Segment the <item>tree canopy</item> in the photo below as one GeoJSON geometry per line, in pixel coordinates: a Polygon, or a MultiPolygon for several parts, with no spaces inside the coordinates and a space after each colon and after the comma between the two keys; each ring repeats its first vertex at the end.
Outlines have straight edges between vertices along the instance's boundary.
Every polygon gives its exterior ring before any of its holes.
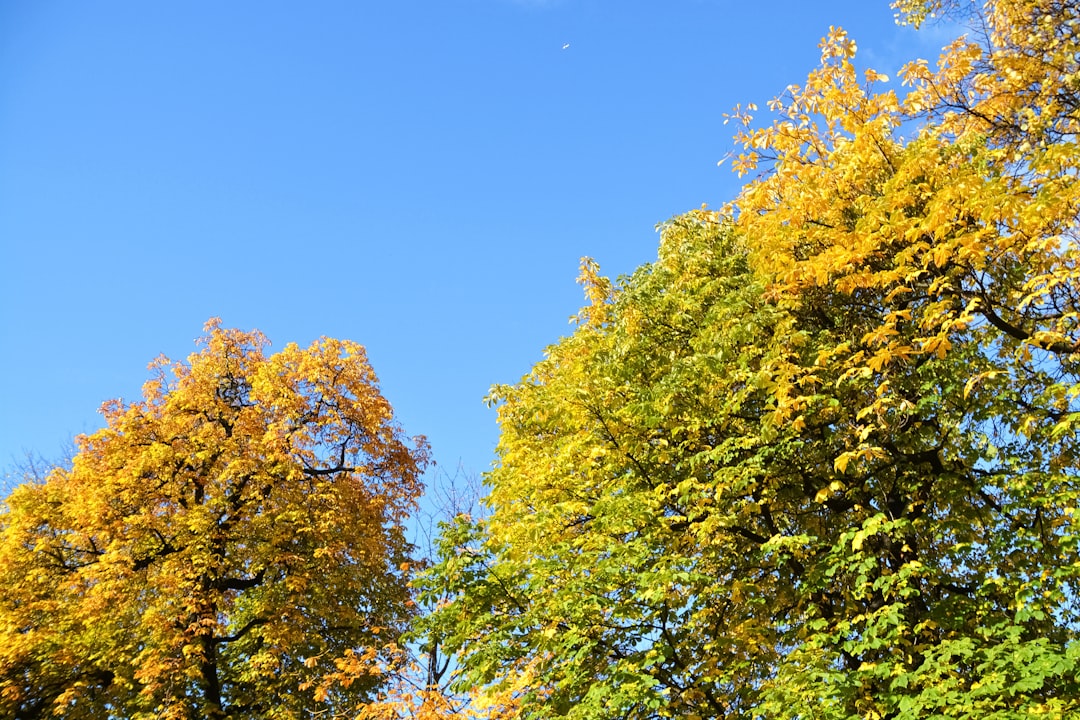
{"type": "Polygon", "coordinates": [[[266,356],[263,337],[209,325],[202,349],[185,363],[158,362],[142,402],[106,406],[107,428],[81,439],[73,465],[14,491],[0,520],[0,712],[18,718],[358,717],[364,720],[489,718],[890,720],[1080,717],[1080,89],[1080,1],[1070,0],[896,0],[900,21],[919,25],[942,13],[972,31],[946,47],[936,64],[914,59],[895,80],[857,63],[855,42],[837,27],[823,40],[820,66],[769,104],[765,123],[738,107],[735,167],[748,181],[727,207],[686,212],[662,225],[657,260],[614,282],[584,258],[580,278],[587,299],[572,334],[551,347],[521,382],[493,388],[501,433],[484,512],[445,523],[433,566],[413,581],[424,614],[414,612],[403,520],[417,495],[428,449],[403,438],[358,345],[331,340],[266,356]]]}
{"type": "Polygon", "coordinates": [[[292,344],[275,354],[265,354],[266,340],[259,333],[225,329],[212,320],[199,350],[184,363],[158,359],[140,402],[108,402],[103,409],[108,426],[80,439],[71,469],[54,469],[44,481],[22,484],[8,497],[0,522],[0,716],[18,718],[302,718],[356,705],[379,683],[377,673],[354,672],[350,683],[324,681],[342,667],[373,668],[380,653],[400,635],[411,614],[408,587],[409,547],[401,524],[417,498],[428,451],[423,439],[407,440],[395,422],[360,345],[325,338],[304,349],[292,344]]]}
{"type": "MultiPolygon", "coordinates": [[[[1080,466],[1080,251],[1077,234],[1080,205],[1080,5],[1072,0],[992,0],[968,17],[974,34],[946,46],[936,67],[915,60],[902,71],[903,95],[881,73],[857,68],[854,41],[837,28],[823,41],[821,66],[770,104],[771,122],[760,126],[740,107],[737,170],[752,176],[729,208],[690,212],[663,225],[658,260],[613,283],[588,260],[581,271],[589,302],[573,334],[556,344],[520,383],[494,389],[501,430],[497,465],[488,476],[490,519],[448,526],[440,564],[424,581],[427,592],[452,598],[427,622],[431,632],[460,652],[463,683],[516,694],[524,717],[621,718],[1005,718],[1080,714],[1080,466]]],[[[919,24],[935,11],[963,17],[967,2],[898,2],[902,18],[919,24]]]]}

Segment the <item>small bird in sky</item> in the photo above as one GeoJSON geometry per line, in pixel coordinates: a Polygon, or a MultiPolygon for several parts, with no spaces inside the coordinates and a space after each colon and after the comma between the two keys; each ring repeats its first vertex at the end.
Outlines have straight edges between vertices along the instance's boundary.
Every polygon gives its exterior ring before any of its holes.
{"type": "Polygon", "coordinates": [[[569,42],[562,44],[562,50],[564,50],[569,49],[570,45],[570,43],[569,42]]]}

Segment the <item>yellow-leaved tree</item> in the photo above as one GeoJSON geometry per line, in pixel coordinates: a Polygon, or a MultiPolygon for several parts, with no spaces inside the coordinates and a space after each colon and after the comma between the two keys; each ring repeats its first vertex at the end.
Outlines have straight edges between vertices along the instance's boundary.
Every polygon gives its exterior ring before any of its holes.
{"type": "Polygon", "coordinates": [[[325,338],[304,349],[293,344],[271,355],[261,334],[223,328],[215,319],[186,363],[158,359],[140,402],[105,404],[105,428],[80,439],[71,469],[56,468],[42,481],[23,484],[6,499],[0,525],[0,716],[16,718],[298,718],[333,716],[366,700],[380,681],[380,655],[396,641],[411,615],[408,585],[409,550],[402,526],[418,495],[428,452],[423,438],[405,439],[360,345],[325,338]],[[346,683],[329,681],[344,668],[354,669],[346,683]]]}

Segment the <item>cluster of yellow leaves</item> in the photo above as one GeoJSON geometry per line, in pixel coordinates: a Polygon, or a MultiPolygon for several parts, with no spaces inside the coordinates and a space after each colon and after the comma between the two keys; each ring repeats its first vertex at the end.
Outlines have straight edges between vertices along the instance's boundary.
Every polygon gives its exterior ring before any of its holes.
{"type": "Polygon", "coordinates": [[[587,327],[601,325],[606,318],[608,308],[612,298],[613,288],[609,279],[601,275],[599,266],[595,260],[586,257],[581,259],[578,283],[583,286],[588,304],[580,312],[576,319],[581,324],[587,327]]]}
{"type": "MultiPolygon", "coordinates": [[[[901,99],[880,72],[857,70],[854,41],[834,27],[822,43],[822,65],[770,106],[778,119],[757,129],[748,122],[736,138],[744,150],[743,173],[769,161],[768,171],[747,184],[730,208],[777,303],[796,308],[818,289],[852,296],[878,294],[890,308],[879,324],[853,344],[825,350],[819,361],[839,366],[852,377],[867,372],[881,379],[881,391],[865,417],[875,417],[892,401],[887,382],[890,368],[947,356],[958,334],[988,328],[1003,334],[1018,364],[1041,352],[1067,359],[1080,348],[1080,316],[1070,299],[1080,277],[1077,217],[1080,204],[1077,100],[1080,96],[1080,14],[1075,3],[1052,0],[1004,0],[986,4],[987,44],[960,39],[945,48],[935,70],[922,60],[909,63],[900,74],[910,91],[901,99]]],[[[953,7],[947,3],[897,3],[897,7],[915,22],[953,7]]],[[[796,395],[780,402],[799,403],[796,395]]],[[[838,467],[854,456],[838,458],[838,467]]]]}
{"type": "Polygon", "coordinates": [[[519,716],[521,701],[521,688],[526,686],[530,679],[527,674],[519,675],[517,686],[498,688],[475,688],[463,694],[452,691],[448,684],[429,686],[416,681],[422,674],[415,658],[410,658],[407,652],[400,651],[392,664],[383,669],[386,682],[376,698],[362,707],[355,720],[513,720],[519,716]]]}
{"type": "MultiPolygon", "coordinates": [[[[322,691],[311,657],[355,651],[365,655],[393,640],[408,620],[408,548],[402,524],[421,490],[420,475],[428,457],[425,442],[405,440],[359,344],[325,338],[304,349],[292,344],[269,356],[262,335],[221,328],[217,320],[208,323],[201,350],[183,363],[155,360],[141,403],[107,402],[103,409],[107,427],[80,439],[71,469],[56,468],[43,483],[28,483],[14,490],[0,519],[0,568],[6,590],[0,610],[0,714],[74,718],[120,715],[143,718],[252,716],[296,718],[341,698],[322,691]]],[[[354,701],[378,682],[356,683],[354,701]]]]}

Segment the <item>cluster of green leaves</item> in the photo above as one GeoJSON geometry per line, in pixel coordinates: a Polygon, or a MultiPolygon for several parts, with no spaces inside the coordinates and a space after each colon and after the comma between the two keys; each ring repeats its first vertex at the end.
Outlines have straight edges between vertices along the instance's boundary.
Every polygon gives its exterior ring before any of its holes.
{"type": "MultiPolygon", "coordinates": [[[[878,88],[885,76],[855,70],[853,41],[837,29],[823,42],[822,66],[772,105],[774,123],[758,129],[743,112],[741,172],[768,165],[725,212],[693,211],[664,225],[658,261],[613,284],[588,261],[581,272],[589,302],[574,334],[555,345],[520,383],[494,389],[501,428],[497,467],[488,475],[490,518],[448,526],[439,565],[423,580],[426,593],[450,597],[424,628],[460,653],[463,683],[515,694],[524,717],[623,718],[1003,718],[1080,715],[1080,440],[1080,182],[1080,4],[1072,0],[992,0],[976,18],[986,35],[981,45],[961,40],[946,48],[936,71],[918,61],[905,68],[906,97],[878,88]],[[916,120],[923,124],[911,140],[898,134],[916,120]]],[[[950,3],[899,3],[915,20],[950,3]]]]}

